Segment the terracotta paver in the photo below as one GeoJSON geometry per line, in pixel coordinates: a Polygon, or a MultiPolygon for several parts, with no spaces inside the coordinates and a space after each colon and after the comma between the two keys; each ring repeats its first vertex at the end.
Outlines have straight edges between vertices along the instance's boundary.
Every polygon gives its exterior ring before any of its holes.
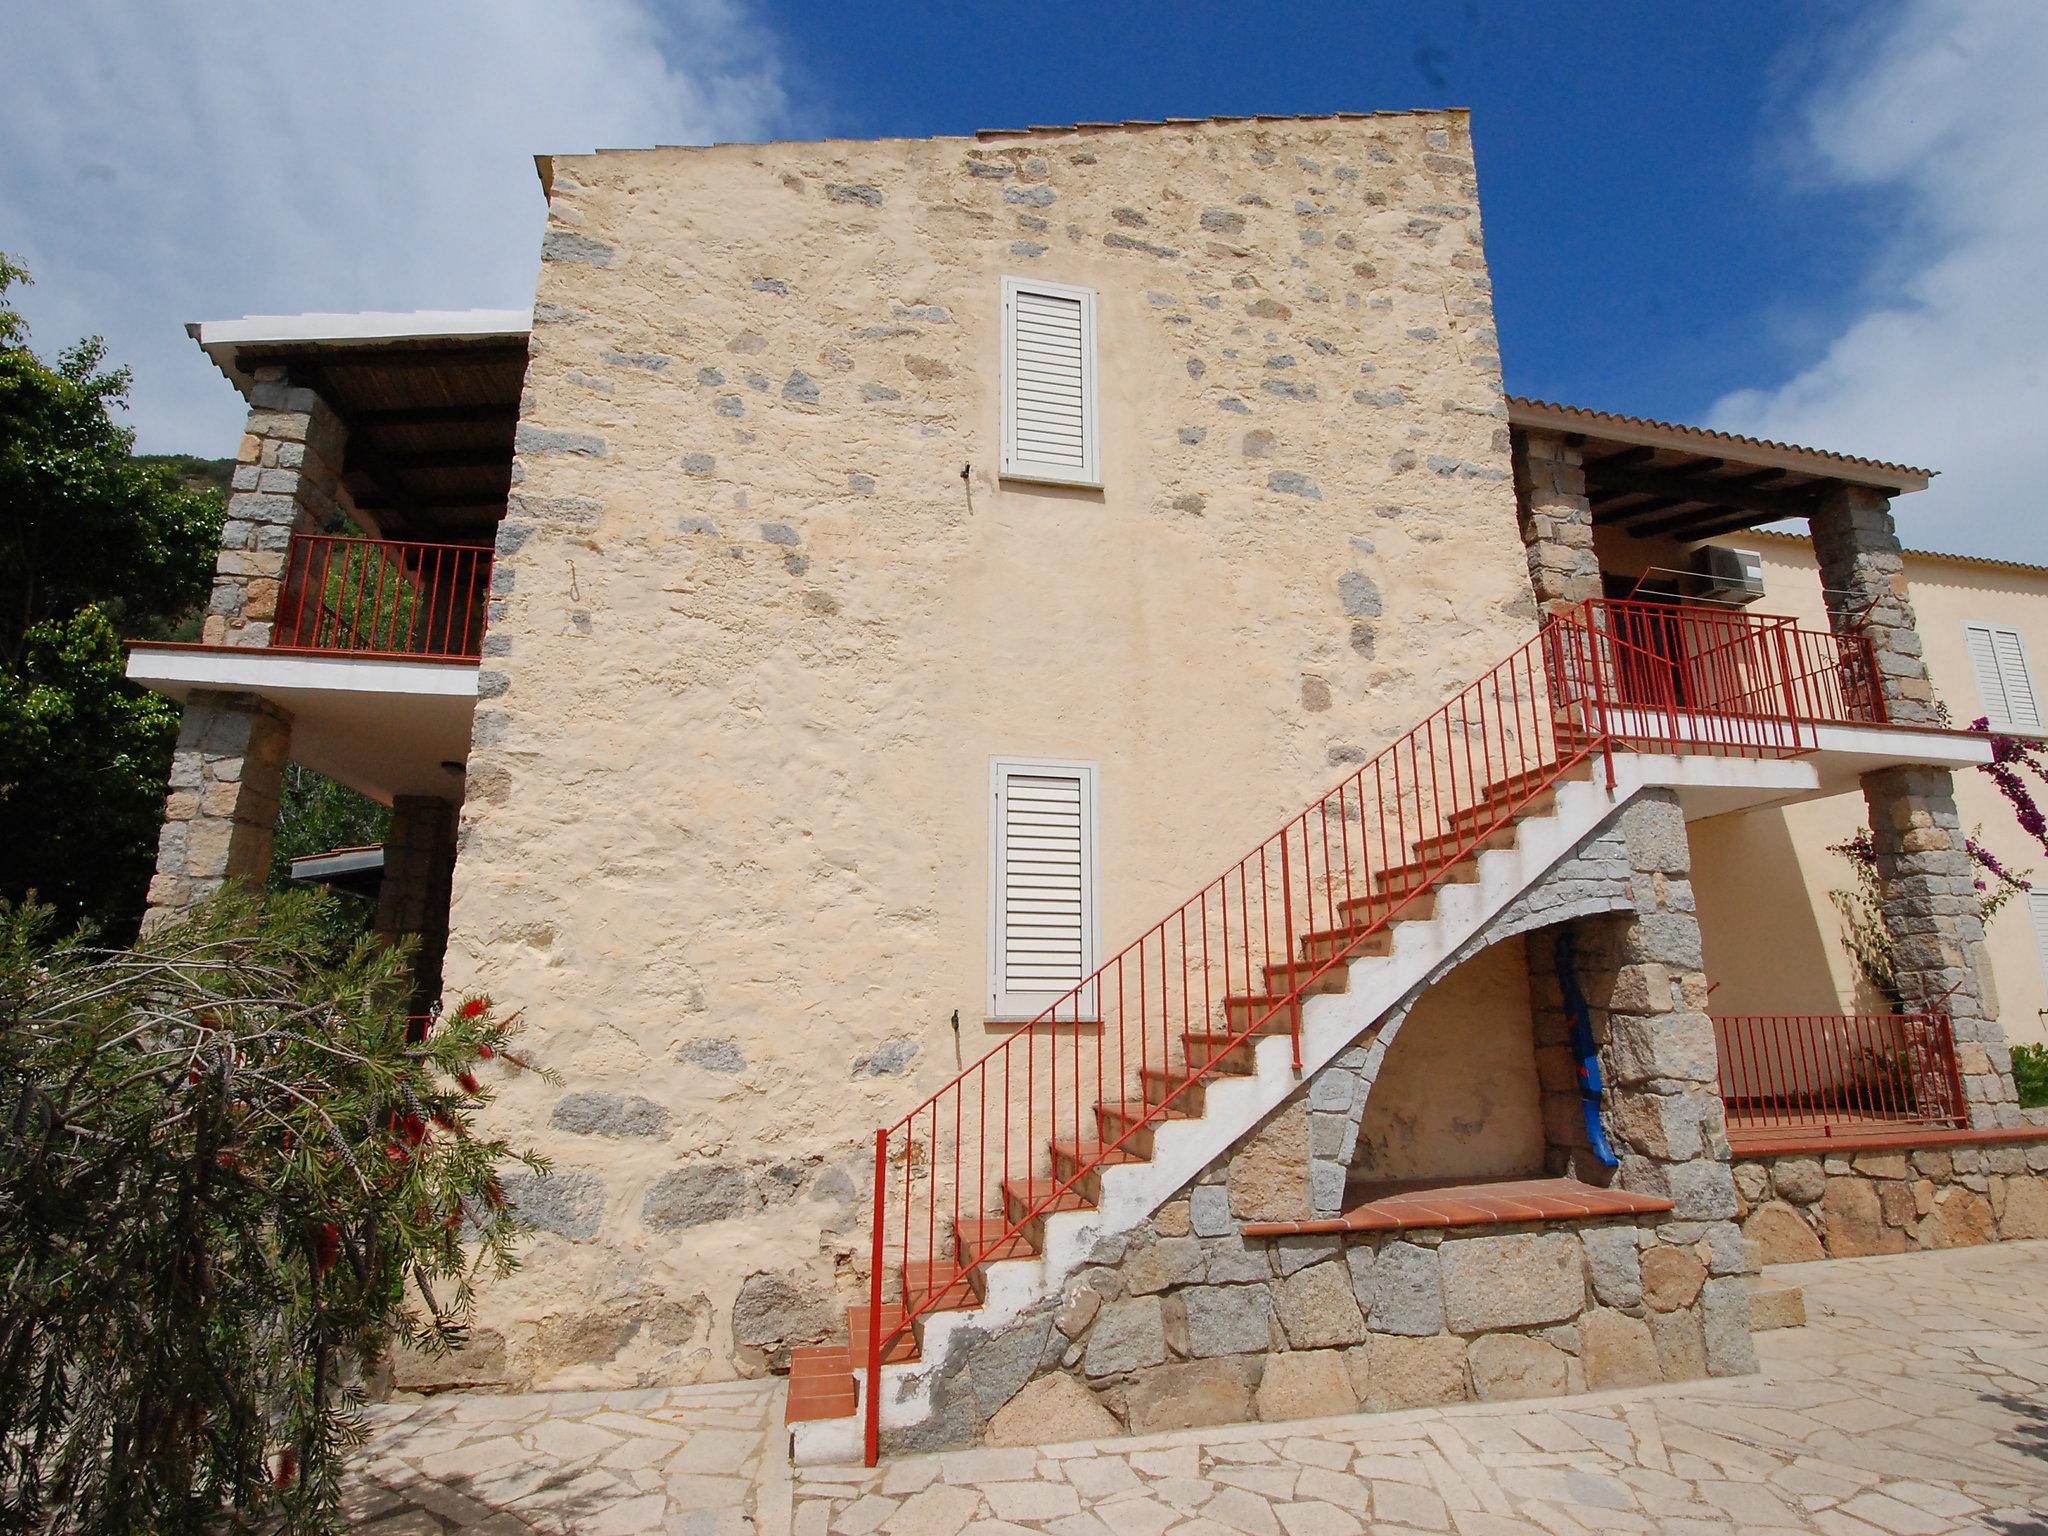
{"type": "Polygon", "coordinates": [[[785,1467],[778,1388],[756,1383],[648,1392],[456,1397],[382,1408],[354,1493],[359,1528],[383,1536],[449,1531],[675,1532],[695,1536],[1010,1536],[1329,1536],[1436,1531],[1485,1536],[1532,1532],[1817,1533],[1842,1536],[2048,1531],[2048,1244],[2030,1243],[1773,1269],[1770,1276],[1806,1287],[1810,1325],[1759,1336],[1760,1376],[1558,1400],[1209,1430],[1027,1450],[983,1449],[898,1458],[875,1469],[785,1467]]]}

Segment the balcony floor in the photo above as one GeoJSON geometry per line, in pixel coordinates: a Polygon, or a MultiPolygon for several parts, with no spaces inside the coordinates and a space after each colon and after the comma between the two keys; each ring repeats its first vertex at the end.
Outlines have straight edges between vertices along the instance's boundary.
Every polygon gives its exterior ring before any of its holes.
{"type": "Polygon", "coordinates": [[[478,662],[360,657],[336,652],[276,651],[254,648],[137,643],[130,645],[127,675],[132,681],[183,702],[196,690],[256,694],[293,716],[292,759],[387,804],[400,794],[461,798],[463,778],[444,763],[466,764],[478,684],[478,662]]]}

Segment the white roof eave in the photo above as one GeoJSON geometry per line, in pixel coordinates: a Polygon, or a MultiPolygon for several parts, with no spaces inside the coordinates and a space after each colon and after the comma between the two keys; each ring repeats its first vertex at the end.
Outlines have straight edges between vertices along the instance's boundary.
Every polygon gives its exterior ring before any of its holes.
{"type": "Polygon", "coordinates": [[[187,323],[187,332],[235,387],[246,396],[251,382],[237,365],[238,350],[246,346],[318,348],[383,343],[525,338],[531,331],[531,310],[475,310],[446,311],[314,313],[294,315],[259,315],[187,323]]]}

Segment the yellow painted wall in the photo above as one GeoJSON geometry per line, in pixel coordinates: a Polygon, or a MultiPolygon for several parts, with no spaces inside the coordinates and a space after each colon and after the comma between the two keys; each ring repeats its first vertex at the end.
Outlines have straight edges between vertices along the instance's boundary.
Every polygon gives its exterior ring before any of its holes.
{"type": "Polygon", "coordinates": [[[1495,944],[1457,967],[1421,997],[1393,1041],[1367,1103],[1351,1172],[1360,1181],[1469,1178],[1542,1172],[1545,1148],[1526,956],[1522,941],[1495,944]]]}

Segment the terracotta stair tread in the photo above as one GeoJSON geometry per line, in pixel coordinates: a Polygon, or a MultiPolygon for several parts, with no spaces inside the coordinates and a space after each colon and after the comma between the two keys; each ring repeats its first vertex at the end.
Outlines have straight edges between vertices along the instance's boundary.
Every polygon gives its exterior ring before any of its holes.
{"type": "Polygon", "coordinates": [[[1094,1209],[1093,1204],[1073,1188],[1057,1193],[1065,1181],[1052,1178],[1034,1178],[1026,1180],[1005,1180],[1003,1187],[1006,1198],[1028,1209],[1048,1200],[1046,1212],[1094,1209]]]}
{"type": "Polygon", "coordinates": [[[979,1306],[982,1298],[972,1285],[969,1272],[957,1261],[913,1261],[906,1266],[901,1288],[905,1305],[916,1304],[930,1311],[964,1310],[979,1306]]]}
{"type": "Polygon", "coordinates": [[[972,1254],[983,1254],[983,1262],[1036,1257],[1039,1251],[1026,1231],[1009,1232],[1013,1223],[1002,1217],[961,1218],[955,1222],[955,1241],[963,1263],[972,1254]]]}
{"type": "MultiPolygon", "coordinates": [[[[850,1355],[855,1364],[864,1366],[868,1347],[868,1305],[859,1305],[848,1308],[847,1323],[850,1355]]],[[[883,1356],[884,1363],[901,1363],[918,1360],[920,1353],[916,1333],[914,1329],[903,1331],[884,1345],[883,1356]]],[[[895,1328],[902,1322],[906,1310],[900,1303],[885,1301],[880,1310],[884,1331],[895,1328]]]]}
{"type": "Polygon", "coordinates": [[[1056,1160],[1064,1160],[1076,1166],[1116,1166],[1148,1162],[1148,1159],[1126,1147],[1121,1147],[1105,1152],[1101,1143],[1081,1143],[1057,1140],[1051,1143],[1051,1152],[1056,1160]]]}

